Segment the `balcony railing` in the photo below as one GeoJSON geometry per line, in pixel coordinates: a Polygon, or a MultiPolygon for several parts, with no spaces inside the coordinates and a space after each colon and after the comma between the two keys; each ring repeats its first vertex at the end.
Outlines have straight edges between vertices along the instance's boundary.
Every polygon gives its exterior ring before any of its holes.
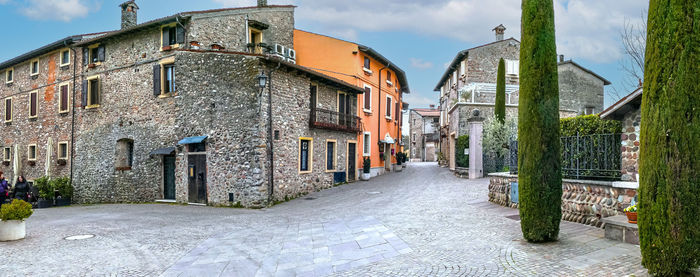
{"type": "Polygon", "coordinates": [[[345,114],[334,111],[316,108],[311,110],[310,125],[313,128],[327,129],[350,132],[359,132],[362,130],[361,125],[361,118],[350,114],[345,114]]]}

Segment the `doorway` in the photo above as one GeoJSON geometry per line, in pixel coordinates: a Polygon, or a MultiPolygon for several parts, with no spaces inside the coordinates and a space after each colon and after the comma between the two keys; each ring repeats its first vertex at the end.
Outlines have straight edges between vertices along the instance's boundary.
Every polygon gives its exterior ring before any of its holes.
{"type": "Polygon", "coordinates": [[[356,151],[356,147],[357,143],[355,142],[348,142],[347,155],[347,180],[348,182],[355,181],[356,181],[357,170],[356,151]]]}
{"type": "Polygon", "coordinates": [[[450,150],[449,153],[450,154],[449,159],[450,170],[455,170],[456,166],[456,139],[456,134],[452,133],[450,136],[449,142],[449,146],[448,146],[450,150]]]}
{"type": "Polygon", "coordinates": [[[207,181],[206,176],[207,172],[206,163],[206,154],[190,154],[188,157],[188,200],[190,203],[207,204],[207,181]]]}
{"type": "Polygon", "coordinates": [[[163,178],[164,182],[163,191],[163,195],[164,199],[169,200],[176,200],[175,193],[175,160],[176,160],[174,155],[163,156],[163,178]]]}

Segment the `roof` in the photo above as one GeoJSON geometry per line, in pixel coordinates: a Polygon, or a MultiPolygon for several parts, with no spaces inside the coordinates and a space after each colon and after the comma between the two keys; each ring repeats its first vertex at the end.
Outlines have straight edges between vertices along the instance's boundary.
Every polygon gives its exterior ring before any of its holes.
{"type": "Polygon", "coordinates": [[[412,109],[412,111],[414,111],[423,117],[439,117],[440,115],[440,111],[437,109],[412,109]]]}
{"type": "Polygon", "coordinates": [[[571,64],[590,74],[603,81],[604,83],[604,85],[609,85],[612,83],[611,82],[601,76],[590,70],[586,68],[571,60],[569,60],[567,61],[559,62],[558,65],[571,64]]]}
{"type": "Polygon", "coordinates": [[[70,36],[59,40],[36,49],[23,54],[11,59],[4,62],[0,63],[0,69],[6,68],[20,63],[31,58],[45,54],[68,46],[81,39],[81,36],[70,36]]]}
{"type": "Polygon", "coordinates": [[[605,119],[620,120],[629,112],[637,109],[641,106],[642,96],[643,89],[641,87],[636,90],[630,94],[624,97],[614,104],[609,107],[600,114],[600,118],[605,119]]]}
{"type": "Polygon", "coordinates": [[[515,41],[521,43],[516,39],[512,37],[510,38],[493,42],[478,46],[465,50],[460,51],[452,61],[439,81],[435,87],[434,91],[440,91],[440,89],[447,79],[449,79],[452,72],[458,69],[458,65],[464,58],[468,56],[468,52],[480,48],[485,47],[504,42],[509,41],[515,41]]]}
{"type": "Polygon", "coordinates": [[[309,68],[295,64],[290,63],[271,56],[261,56],[261,60],[262,59],[268,62],[274,63],[278,63],[287,67],[307,74],[312,80],[319,81],[326,84],[337,87],[345,91],[349,91],[358,94],[364,94],[364,89],[348,83],[341,80],[318,72],[309,68]]]}
{"type": "Polygon", "coordinates": [[[82,42],[76,45],[79,46],[90,44],[107,39],[112,38],[129,33],[168,23],[175,22],[181,20],[185,20],[195,14],[215,13],[218,12],[239,10],[254,9],[283,8],[294,8],[297,6],[291,5],[270,5],[262,7],[255,6],[249,7],[241,7],[195,11],[184,12],[165,17],[160,18],[145,22],[131,27],[110,32],[100,37],[82,42]]]}

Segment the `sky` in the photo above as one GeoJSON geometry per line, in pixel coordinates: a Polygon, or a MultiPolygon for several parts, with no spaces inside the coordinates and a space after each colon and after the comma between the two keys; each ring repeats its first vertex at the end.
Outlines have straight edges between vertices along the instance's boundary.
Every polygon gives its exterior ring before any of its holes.
{"type": "MultiPolygon", "coordinates": [[[[297,6],[295,17],[296,28],[352,41],[372,47],[407,72],[411,92],[404,100],[413,108],[423,108],[438,102],[439,92],[432,91],[448,65],[459,51],[495,41],[492,29],[500,23],[507,27],[505,37],[520,39],[520,1],[515,0],[268,0],[269,4],[292,4],[297,6]]],[[[632,24],[639,24],[649,5],[649,0],[554,0],[557,52],[613,82],[606,90],[605,107],[617,101],[614,91],[623,96],[631,92],[633,88],[625,87],[620,62],[624,57],[620,33],[626,21],[632,24]]],[[[125,0],[0,0],[0,24],[3,28],[3,42],[0,46],[0,62],[71,35],[120,29],[120,10],[117,6],[125,0]]],[[[139,7],[139,23],[181,12],[227,7],[254,6],[257,0],[136,0],[139,7]]]]}

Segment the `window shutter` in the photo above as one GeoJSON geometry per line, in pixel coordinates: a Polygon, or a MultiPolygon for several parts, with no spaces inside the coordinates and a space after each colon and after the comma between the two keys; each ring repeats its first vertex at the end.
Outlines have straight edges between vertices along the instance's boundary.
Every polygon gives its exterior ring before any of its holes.
{"type": "Polygon", "coordinates": [[[88,48],[83,48],[83,63],[84,65],[88,65],[89,61],[89,52],[88,48]]]}
{"type": "Polygon", "coordinates": [[[87,106],[88,96],[88,81],[86,80],[84,80],[82,84],[82,94],[81,96],[82,100],[81,107],[83,107],[83,108],[87,106]]]}
{"type": "Polygon", "coordinates": [[[395,113],[395,121],[397,121],[398,123],[399,117],[399,109],[400,109],[398,101],[397,101],[395,105],[396,106],[395,113]]]}
{"type": "Polygon", "coordinates": [[[61,87],[60,96],[61,99],[60,106],[59,110],[62,111],[68,110],[68,87],[67,85],[61,87]]]}
{"type": "Polygon", "coordinates": [[[168,46],[169,44],[170,39],[169,38],[169,28],[163,28],[162,31],[162,46],[168,46]]]}
{"type": "Polygon", "coordinates": [[[185,40],[185,31],[183,27],[178,25],[176,28],[176,42],[179,44],[184,44],[185,40]]]}
{"type": "Polygon", "coordinates": [[[103,62],[105,61],[105,49],[104,45],[100,45],[98,48],[98,61],[103,62]]]}
{"type": "Polygon", "coordinates": [[[156,97],[160,95],[161,93],[161,68],[160,64],[157,64],[153,66],[153,93],[156,97]]]}
{"type": "Polygon", "coordinates": [[[370,110],[371,108],[371,88],[367,87],[365,88],[364,99],[364,109],[370,110]]]}

